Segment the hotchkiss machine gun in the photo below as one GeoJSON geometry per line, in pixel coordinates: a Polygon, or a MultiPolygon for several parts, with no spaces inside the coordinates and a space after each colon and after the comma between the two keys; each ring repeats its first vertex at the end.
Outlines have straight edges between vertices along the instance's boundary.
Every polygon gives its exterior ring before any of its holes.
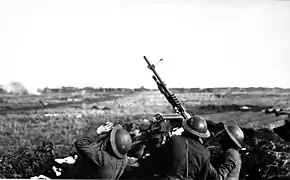
{"type": "MultiPolygon", "coordinates": [[[[133,136],[133,147],[131,152],[135,152],[135,149],[140,149],[140,146],[144,147],[144,152],[138,154],[137,158],[140,158],[149,154],[152,148],[158,148],[162,144],[172,135],[173,131],[181,127],[182,121],[191,117],[186,111],[174,94],[167,88],[165,83],[164,83],[155,69],[156,65],[150,63],[148,59],[144,55],[144,58],[148,65],[147,67],[152,71],[154,75],[152,76],[157,85],[160,92],[164,95],[167,100],[171,105],[175,113],[167,114],[163,114],[159,113],[153,116],[153,120],[146,123],[148,124],[146,129],[140,127],[140,135],[133,136]]],[[[133,153],[129,153],[129,157],[131,155],[137,157],[133,153]]]]}
{"type": "MultiPolygon", "coordinates": [[[[159,75],[156,71],[156,65],[150,63],[148,59],[144,55],[144,58],[147,63],[148,67],[153,73],[153,79],[156,83],[159,90],[165,97],[172,107],[174,111],[174,113],[167,114],[163,114],[159,113],[154,116],[152,121],[148,122],[146,128],[140,128],[142,126],[139,126],[139,132],[140,131],[139,135],[132,135],[133,143],[133,147],[128,154],[129,157],[133,157],[138,160],[127,167],[125,173],[124,177],[128,177],[132,175],[127,176],[126,173],[133,173],[136,166],[142,169],[142,160],[149,156],[151,152],[155,150],[168,140],[176,131],[181,130],[182,133],[182,121],[183,121],[192,117],[188,114],[175,95],[167,88],[165,83],[162,80],[159,75]]],[[[131,128],[127,131],[132,132],[131,128]]]]}

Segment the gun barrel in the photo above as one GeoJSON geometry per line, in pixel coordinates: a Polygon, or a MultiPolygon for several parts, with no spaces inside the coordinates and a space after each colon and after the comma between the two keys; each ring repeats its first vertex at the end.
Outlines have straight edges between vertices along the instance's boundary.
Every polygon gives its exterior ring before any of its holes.
{"type": "Polygon", "coordinates": [[[147,56],[143,56],[143,57],[149,66],[149,67],[152,66],[152,65],[146,57],[147,56]]]}
{"type": "Polygon", "coordinates": [[[143,57],[147,63],[148,64],[148,68],[153,71],[154,75],[153,74],[153,78],[157,84],[159,89],[164,96],[165,96],[168,101],[173,107],[175,110],[182,114],[182,116],[186,118],[188,116],[186,116],[184,107],[181,106],[179,102],[178,104],[171,96],[174,94],[166,87],[166,85],[162,80],[158,74],[155,69],[155,66],[149,62],[149,60],[145,57],[147,56],[143,56],[143,57]]]}
{"type": "Polygon", "coordinates": [[[149,62],[149,60],[145,57],[147,56],[143,56],[148,65],[148,68],[152,70],[156,78],[156,80],[157,78],[159,82],[164,86],[166,86],[166,85],[162,80],[158,74],[155,70],[155,66],[149,62]]]}

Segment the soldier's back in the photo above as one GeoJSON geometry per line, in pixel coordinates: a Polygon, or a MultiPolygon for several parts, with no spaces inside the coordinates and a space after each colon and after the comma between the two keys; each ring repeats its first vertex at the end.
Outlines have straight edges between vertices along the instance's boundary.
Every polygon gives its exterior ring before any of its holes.
{"type": "Polygon", "coordinates": [[[171,140],[171,153],[168,157],[168,161],[166,163],[171,167],[167,168],[171,171],[168,174],[176,175],[181,178],[185,178],[186,174],[187,170],[189,179],[204,179],[207,173],[202,171],[206,163],[209,159],[210,158],[210,154],[208,150],[200,143],[190,138],[185,137],[181,136],[172,136],[171,140]],[[188,153],[188,155],[185,154],[188,153]]]}
{"type": "Polygon", "coordinates": [[[225,163],[229,162],[231,161],[235,163],[235,166],[233,170],[228,173],[230,174],[228,174],[226,179],[229,180],[239,180],[239,176],[242,163],[241,158],[241,157],[238,151],[234,149],[229,149],[225,151],[224,159],[225,163]]]}
{"type": "Polygon", "coordinates": [[[114,156],[109,153],[105,149],[103,146],[106,144],[106,141],[101,142],[101,143],[92,145],[90,146],[78,147],[78,151],[80,152],[79,157],[75,164],[75,170],[74,177],[78,179],[82,179],[86,178],[93,179],[109,179],[114,180],[119,178],[123,172],[128,162],[128,161],[127,157],[121,159],[114,156]]]}

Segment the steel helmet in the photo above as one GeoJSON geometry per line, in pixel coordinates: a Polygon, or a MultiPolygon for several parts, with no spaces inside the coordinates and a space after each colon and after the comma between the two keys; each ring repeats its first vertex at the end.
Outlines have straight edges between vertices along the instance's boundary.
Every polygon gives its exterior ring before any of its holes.
{"type": "Polygon", "coordinates": [[[132,144],[132,140],[130,135],[127,131],[123,129],[121,125],[116,125],[112,130],[110,134],[110,142],[112,149],[114,153],[117,157],[121,158],[125,157],[128,152],[131,148],[132,144]]]}
{"type": "Polygon", "coordinates": [[[229,136],[239,148],[242,148],[242,146],[244,142],[244,134],[240,127],[236,125],[229,126],[225,125],[224,126],[224,127],[226,131],[229,136]]]}
{"type": "Polygon", "coordinates": [[[208,131],[207,124],[206,120],[201,116],[197,115],[194,115],[194,116],[186,120],[183,120],[182,124],[184,129],[185,130],[192,134],[202,138],[206,138],[210,137],[210,132],[208,131]]]}

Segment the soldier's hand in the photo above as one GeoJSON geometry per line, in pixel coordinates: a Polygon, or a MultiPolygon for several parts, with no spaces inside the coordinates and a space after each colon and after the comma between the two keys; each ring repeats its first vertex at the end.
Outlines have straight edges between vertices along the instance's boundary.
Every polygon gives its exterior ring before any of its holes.
{"type": "Polygon", "coordinates": [[[45,180],[49,180],[51,179],[43,175],[38,175],[40,176],[35,176],[29,179],[36,180],[40,180],[41,179],[45,180]]]}
{"type": "Polygon", "coordinates": [[[97,128],[96,132],[98,133],[96,134],[101,134],[109,131],[113,128],[113,124],[110,122],[106,122],[106,123],[97,128]]]}
{"type": "Polygon", "coordinates": [[[174,128],[171,135],[181,135],[184,130],[182,127],[180,128],[174,128]]]}
{"type": "Polygon", "coordinates": [[[55,161],[59,164],[67,163],[68,164],[74,164],[77,158],[77,154],[75,157],[69,156],[65,158],[61,158],[53,160],[55,161]]]}

